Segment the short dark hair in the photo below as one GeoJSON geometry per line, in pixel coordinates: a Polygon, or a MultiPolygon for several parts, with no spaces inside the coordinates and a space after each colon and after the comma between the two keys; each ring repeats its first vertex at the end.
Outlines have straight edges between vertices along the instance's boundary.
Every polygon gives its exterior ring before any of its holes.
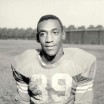
{"type": "Polygon", "coordinates": [[[37,37],[36,35],[38,43],[39,41],[39,36],[38,31],[39,33],[38,28],[38,24],[43,21],[46,20],[53,19],[54,20],[58,20],[59,23],[61,27],[62,32],[63,30],[63,26],[61,21],[57,16],[49,14],[50,15],[46,15],[42,16],[38,22],[37,27],[37,37]]]}

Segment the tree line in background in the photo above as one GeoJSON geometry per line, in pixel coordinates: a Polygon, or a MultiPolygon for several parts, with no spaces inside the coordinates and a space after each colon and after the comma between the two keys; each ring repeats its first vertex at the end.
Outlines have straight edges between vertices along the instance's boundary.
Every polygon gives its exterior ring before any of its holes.
{"type": "Polygon", "coordinates": [[[36,37],[36,29],[28,28],[27,29],[19,28],[21,29],[17,28],[0,28],[0,39],[35,39],[36,37]]]}
{"type": "MultiPolygon", "coordinates": [[[[28,28],[27,29],[19,28],[21,29],[17,28],[0,28],[0,39],[36,39],[36,34],[37,30],[36,29],[28,28]]],[[[84,26],[75,27],[74,25],[70,25],[67,27],[64,26],[65,31],[66,30],[70,30],[68,31],[73,30],[77,30],[75,31],[79,30],[92,29],[104,29],[104,27],[101,25],[97,25],[96,27],[93,25],[91,25],[88,27],[87,28],[84,26]]]]}
{"type": "Polygon", "coordinates": [[[74,25],[70,25],[66,28],[69,30],[79,30],[92,29],[104,29],[104,27],[101,25],[93,26],[95,25],[90,25],[90,26],[86,28],[86,27],[82,25],[83,26],[75,27],[74,25]]]}

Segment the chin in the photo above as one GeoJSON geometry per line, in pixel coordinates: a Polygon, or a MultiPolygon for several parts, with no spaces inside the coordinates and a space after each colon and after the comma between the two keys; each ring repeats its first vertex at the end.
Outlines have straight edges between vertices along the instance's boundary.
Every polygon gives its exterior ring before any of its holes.
{"type": "Polygon", "coordinates": [[[58,53],[54,51],[49,51],[45,53],[49,56],[54,56],[58,53]]]}
{"type": "Polygon", "coordinates": [[[47,53],[48,56],[55,56],[57,54],[55,53],[47,53]]]}

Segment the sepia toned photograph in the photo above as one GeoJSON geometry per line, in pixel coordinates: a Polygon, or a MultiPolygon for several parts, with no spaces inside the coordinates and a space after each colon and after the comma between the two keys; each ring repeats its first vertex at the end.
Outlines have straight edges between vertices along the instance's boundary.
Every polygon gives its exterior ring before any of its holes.
{"type": "Polygon", "coordinates": [[[104,0],[0,0],[0,104],[104,104],[104,42],[104,0]]]}

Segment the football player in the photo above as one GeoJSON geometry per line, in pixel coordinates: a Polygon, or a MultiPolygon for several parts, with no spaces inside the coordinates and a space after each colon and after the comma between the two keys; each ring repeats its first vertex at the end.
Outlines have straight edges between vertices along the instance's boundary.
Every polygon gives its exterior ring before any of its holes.
{"type": "Polygon", "coordinates": [[[30,49],[15,57],[14,61],[11,66],[13,71],[13,75],[16,81],[17,89],[17,94],[15,100],[16,104],[92,104],[93,94],[93,83],[96,70],[96,57],[80,49],[76,48],[63,48],[62,43],[62,38],[65,32],[64,32],[62,23],[59,18],[53,15],[46,15],[41,17],[37,25],[37,39],[41,46],[41,50],[30,49]]]}

